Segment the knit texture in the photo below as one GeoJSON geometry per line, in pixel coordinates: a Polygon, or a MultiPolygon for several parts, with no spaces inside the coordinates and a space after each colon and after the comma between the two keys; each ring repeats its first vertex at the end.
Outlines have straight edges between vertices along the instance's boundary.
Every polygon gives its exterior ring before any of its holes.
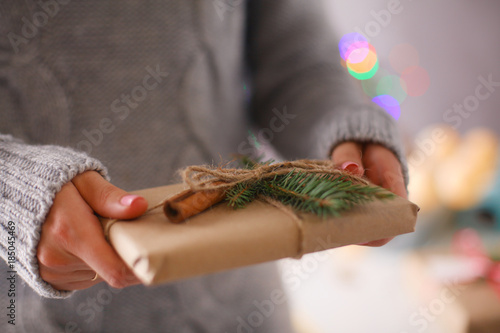
{"type": "Polygon", "coordinates": [[[103,176],[107,177],[107,172],[104,166],[97,160],[89,157],[85,154],[71,149],[55,146],[33,146],[14,141],[12,137],[0,134],[0,190],[2,194],[0,198],[0,220],[2,224],[0,231],[0,256],[7,261],[7,248],[6,241],[9,237],[7,226],[8,221],[14,221],[16,230],[15,250],[17,262],[14,270],[39,294],[45,297],[61,298],[68,296],[69,292],[56,290],[40,278],[36,253],[42,225],[49,211],[56,193],[75,176],[83,172],[92,170],[97,171],[103,176]]]}
{"type": "MultiPolygon", "coordinates": [[[[272,144],[287,158],[326,158],[329,149],[343,140],[354,138],[385,143],[403,160],[394,122],[375,106],[360,103],[360,96],[340,65],[336,43],[324,14],[321,0],[272,0],[233,1],[189,0],[31,1],[1,0],[0,5],[0,133],[7,134],[0,143],[1,223],[3,228],[0,240],[2,252],[6,247],[5,226],[9,219],[17,223],[19,273],[31,288],[18,284],[18,324],[22,331],[63,332],[74,326],[84,332],[236,332],[257,310],[256,305],[268,300],[272,291],[282,287],[273,265],[259,265],[152,288],[136,286],[114,293],[104,284],[74,293],[72,297],[57,300],[39,297],[65,297],[69,295],[54,290],[40,279],[35,253],[41,226],[58,190],[76,174],[91,169],[107,174],[99,160],[107,167],[114,184],[128,191],[179,182],[175,170],[188,165],[218,162],[229,159],[232,153],[250,153],[255,143],[247,131],[257,127],[255,136],[272,144]],[[28,22],[42,18],[44,12],[48,19],[43,26],[30,28],[28,22]],[[365,121],[364,112],[374,121],[365,121]],[[97,300],[95,306],[88,304],[89,300],[97,300]]],[[[251,328],[256,332],[291,332],[285,303],[274,307],[273,314],[251,328]]],[[[0,275],[0,290],[6,290],[7,280],[0,275]]],[[[4,264],[0,263],[0,273],[7,272],[4,264]]]]}
{"type": "Polygon", "coordinates": [[[386,112],[375,105],[353,105],[333,114],[329,114],[325,116],[316,131],[318,144],[316,146],[318,154],[323,155],[330,154],[333,149],[339,144],[346,141],[354,141],[364,143],[373,143],[380,144],[392,151],[401,162],[405,185],[408,186],[408,170],[405,156],[401,146],[397,128],[393,118],[386,112]]]}

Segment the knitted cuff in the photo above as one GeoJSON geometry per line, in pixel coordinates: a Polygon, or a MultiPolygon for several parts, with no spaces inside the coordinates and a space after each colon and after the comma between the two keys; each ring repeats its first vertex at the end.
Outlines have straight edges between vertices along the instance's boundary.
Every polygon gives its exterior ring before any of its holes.
{"type": "Polygon", "coordinates": [[[382,109],[374,105],[353,105],[346,108],[340,113],[333,113],[329,114],[319,122],[315,138],[318,156],[329,157],[333,149],[342,142],[351,141],[355,141],[363,143],[374,143],[383,145],[394,153],[401,163],[405,184],[408,185],[408,168],[399,133],[397,126],[393,118],[382,109]]]}
{"type": "Polygon", "coordinates": [[[36,254],[42,225],[45,220],[56,194],[61,188],[65,184],[78,174],[92,170],[99,172],[103,177],[107,178],[107,170],[100,162],[80,152],[67,148],[56,146],[27,145],[7,135],[0,135],[0,187],[1,191],[0,202],[0,255],[7,263],[9,243],[9,233],[8,223],[15,225],[15,251],[16,261],[14,267],[23,280],[41,296],[53,298],[61,298],[68,297],[72,292],[56,290],[41,278],[36,254]]]}

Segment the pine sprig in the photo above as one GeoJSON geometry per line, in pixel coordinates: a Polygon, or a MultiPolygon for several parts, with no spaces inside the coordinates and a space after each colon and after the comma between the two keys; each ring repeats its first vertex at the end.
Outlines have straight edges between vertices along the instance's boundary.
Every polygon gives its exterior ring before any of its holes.
{"type": "Polygon", "coordinates": [[[237,208],[243,208],[249,203],[253,201],[257,196],[259,191],[257,186],[252,186],[251,184],[241,183],[226,191],[226,199],[230,207],[237,208]]]}
{"type": "MultiPolygon", "coordinates": [[[[395,195],[377,186],[369,186],[362,184],[356,184],[343,175],[324,175],[310,174],[293,170],[285,175],[276,176],[272,179],[262,179],[252,183],[241,183],[226,192],[226,199],[232,208],[242,208],[260,196],[266,196],[274,199],[299,211],[313,213],[323,217],[332,216],[339,216],[341,212],[351,209],[353,206],[374,200],[389,199],[395,195]]],[[[247,167],[254,168],[263,162],[246,163],[247,167]]]]}
{"type": "Polygon", "coordinates": [[[392,196],[378,187],[355,184],[341,176],[307,174],[303,172],[296,172],[296,173],[278,177],[269,182],[265,182],[264,187],[268,190],[261,194],[270,196],[300,211],[314,213],[322,217],[331,216],[339,216],[342,211],[348,210],[355,205],[365,203],[376,199],[380,199],[392,196]]]}

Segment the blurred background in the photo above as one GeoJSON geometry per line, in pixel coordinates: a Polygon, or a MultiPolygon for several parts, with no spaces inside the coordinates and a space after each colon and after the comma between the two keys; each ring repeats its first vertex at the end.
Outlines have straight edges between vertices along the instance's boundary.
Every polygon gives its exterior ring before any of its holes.
{"type": "Polygon", "coordinates": [[[365,69],[361,59],[345,59],[343,63],[367,98],[378,103],[397,119],[406,145],[410,170],[410,199],[421,207],[416,233],[399,237],[383,248],[370,248],[354,246],[329,251],[327,257],[306,256],[301,260],[285,260],[280,262],[285,284],[291,297],[295,322],[302,332],[373,332],[396,333],[431,332],[437,333],[474,332],[500,332],[500,267],[497,261],[500,257],[500,177],[498,166],[498,136],[500,129],[500,46],[497,35],[500,31],[500,2],[492,0],[478,1],[454,0],[427,1],[397,0],[369,0],[347,1],[324,0],[333,34],[349,46],[355,35],[362,44],[369,46],[361,58],[377,57],[376,70],[373,60],[365,69]]]}

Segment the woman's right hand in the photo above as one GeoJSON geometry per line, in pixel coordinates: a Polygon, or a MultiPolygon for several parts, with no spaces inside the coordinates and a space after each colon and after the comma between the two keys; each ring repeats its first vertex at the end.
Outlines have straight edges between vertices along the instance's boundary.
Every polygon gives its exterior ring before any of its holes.
{"type": "Polygon", "coordinates": [[[146,210],[148,205],[145,199],[139,196],[131,195],[106,181],[101,175],[94,171],[87,171],[77,176],[70,182],[64,185],[56,195],[52,206],[42,228],[41,236],[37,250],[40,276],[57,290],[75,290],[88,288],[104,280],[112,287],[121,288],[140,283],[129,268],[125,264],[106,240],[100,222],[94,213],[110,218],[129,219],[142,215],[146,210]],[[93,280],[97,272],[98,278],[93,280]]]}

